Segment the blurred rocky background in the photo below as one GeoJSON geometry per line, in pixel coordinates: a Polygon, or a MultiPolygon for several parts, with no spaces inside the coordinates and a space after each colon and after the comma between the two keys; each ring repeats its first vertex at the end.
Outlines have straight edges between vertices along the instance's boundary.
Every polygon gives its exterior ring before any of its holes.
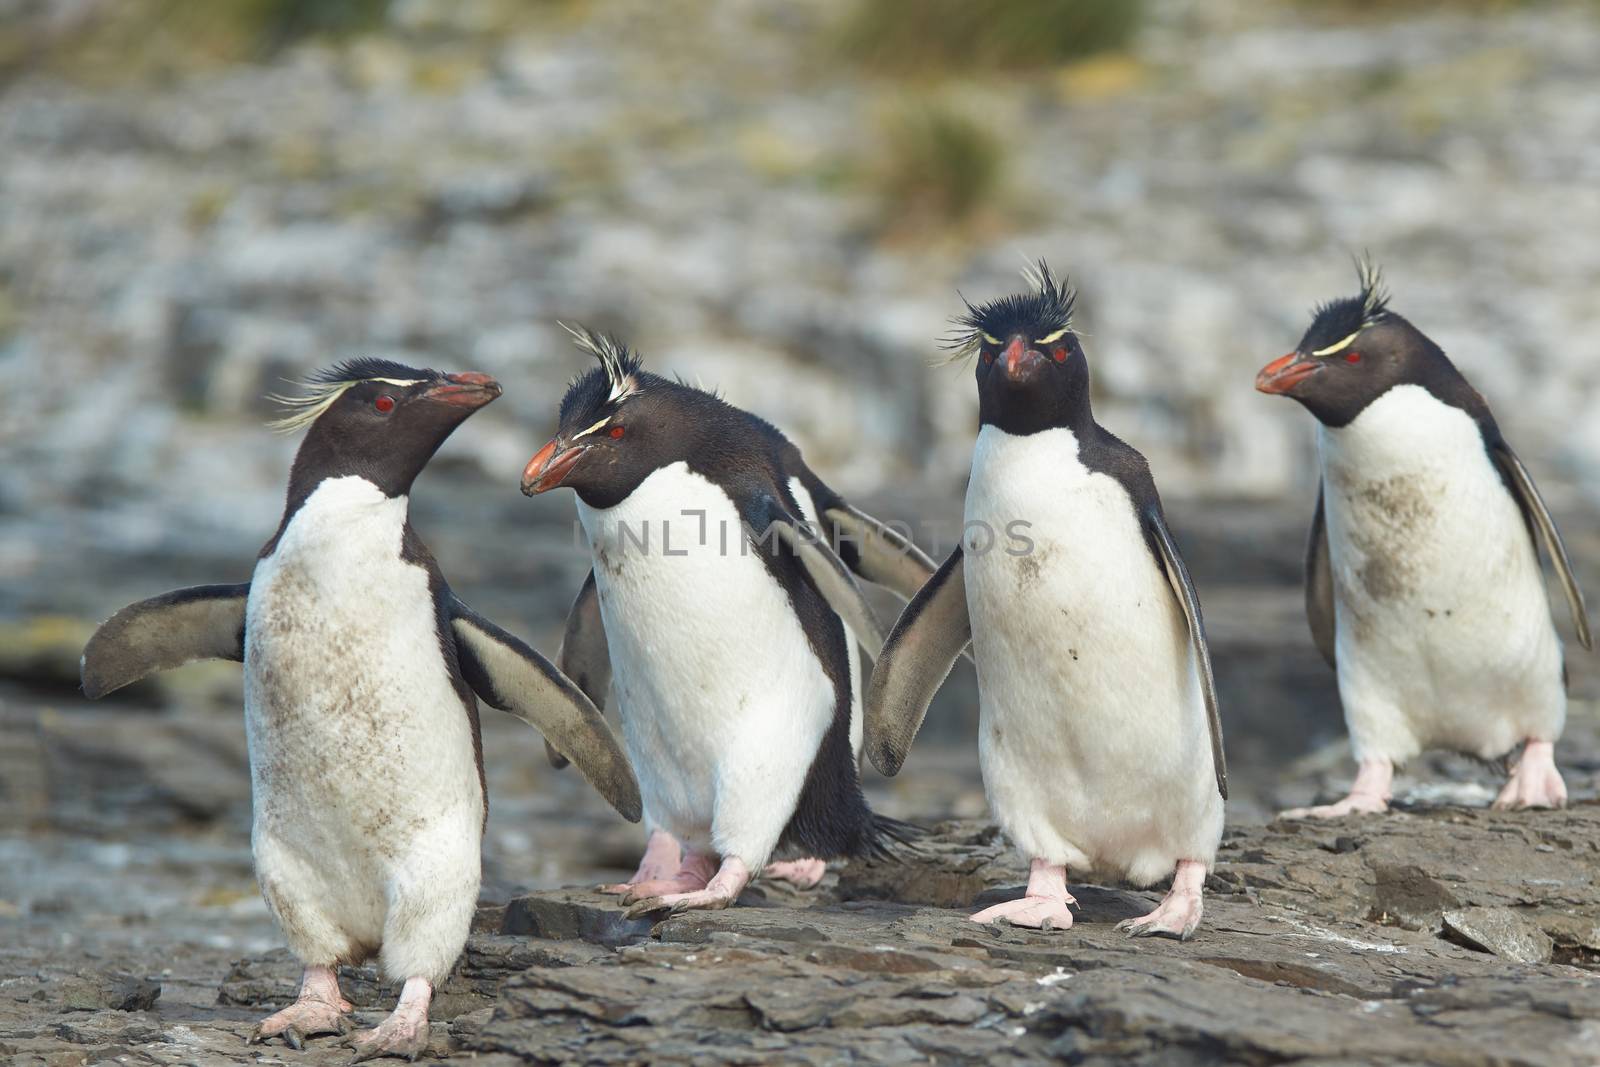
{"type": "MultiPolygon", "coordinates": [[[[209,967],[276,942],[248,871],[248,800],[236,666],[202,664],[91,707],[75,693],[77,651],[92,626],[126,602],[187,583],[243,580],[277,520],[293,441],[264,429],[286,380],[357,354],[495,374],[508,392],[454,436],[416,488],[414,521],[463,596],[550,653],[587,564],[573,543],[571,497],[521,498],[520,467],[550,433],[563,385],[587,363],[556,324],[573,320],[621,332],[657,370],[705,383],[781,425],[833,485],[881,516],[956,524],[975,421],[970,367],[931,365],[960,302],[1016,290],[1025,262],[1043,256],[1075,282],[1101,420],[1148,455],[1205,602],[1224,699],[1237,822],[1250,823],[1349,780],[1336,694],[1300,616],[1299,562],[1313,491],[1311,421],[1295,404],[1254,394],[1253,372],[1297,341],[1314,302],[1353,292],[1352,254],[1368,249],[1388,269],[1397,308],[1439,341],[1486,395],[1554,507],[1592,597],[1600,583],[1600,4],[1590,0],[1026,0],[994,6],[957,0],[726,0],[661,4],[637,0],[0,0],[0,928],[18,931],[13,966],[185,944],[195,990],[216,988],[209,967]]],[[[546,768],[536,736],[491,714],[487,897],[586,879],[628,864],[636,841],[573,776],[546,768]]],[[[870,782],[877,804],[907,818],[982,816],[973,745],[974,681],[964,665],[944,692],[905,775],[870,782]]],[[[1600,669],[1572,646],[1573,718],[1559,756],[1576,799],[1600,787],[1600,669]]],[[[1414,801],[1485,803],[1497,772],[1439,756],[1404,781],[1414,801]]]]}

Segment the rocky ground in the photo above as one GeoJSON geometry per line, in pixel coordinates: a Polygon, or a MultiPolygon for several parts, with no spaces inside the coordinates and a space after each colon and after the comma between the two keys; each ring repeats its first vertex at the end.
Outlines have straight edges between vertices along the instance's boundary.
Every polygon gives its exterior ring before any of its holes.
{"type": "MultiPolygon", "coordinates": [[[[1593,800],[1559,813],[1494,814],[1461,808],[1416,807],[1379,818],[1232,828],[1208,884],[1207,922],[1193,941],[1131,940],[1114,925],[1151,908],[1158,895],[1121,888],[1076,887],[1079,909],[1072,929],[1049,933],[979,927],[964,919],[967,909],[1020,892],[1017,867],[986,824],[944,822],[906,863],[847,866],[813,893],[755,887],[727,912],[682,915],[659,922],[626,919],[614,900],[584,888],[527,893],[483,909],[461,965],[437,998],[429,1059],[497,1064],[579,1062],[812,1063],[877,1062],[1280,1063],[1594,1064],[1600,1030],[1600,808],[1593,800]]],[[[304,1053],[243,1044],[253,1021],[293,996],[299,968],[283,949],[230,956],[197,947],[174,952],[156,972],[126,949],[29,966],[0,989],[0,1050],[18,1065],[106,1062],[159,1064],[344,1063],[351,1054],[333,1037],[314,1040],[304,1053]]],[[[370,969],[349,970],[342,984],[363,1022],[374,1022],[393,999],[370,969]]]]}

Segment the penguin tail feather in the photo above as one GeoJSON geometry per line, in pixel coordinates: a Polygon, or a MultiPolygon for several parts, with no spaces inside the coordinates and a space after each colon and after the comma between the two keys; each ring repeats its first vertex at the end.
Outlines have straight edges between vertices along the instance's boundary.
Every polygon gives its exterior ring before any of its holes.
{"type": "Polygon", "coordinates": [[[921,826],[871,812],[859,855],[863,858],[874,860],[895,860],[922,853],[919,842],[929,831],[921,826]]]}

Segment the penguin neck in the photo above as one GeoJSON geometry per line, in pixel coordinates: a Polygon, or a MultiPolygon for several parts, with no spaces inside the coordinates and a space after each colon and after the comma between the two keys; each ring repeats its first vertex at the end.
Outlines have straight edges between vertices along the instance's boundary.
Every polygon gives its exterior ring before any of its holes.
{"type": "Polygon", "coordinates": [[[323,551],[348,545],[367,552],[375,545],[368,543],[369,535],[387,543],[393,537],[397,553],[409,521],[409,494],[392,495],[362,475],[346,474],[320,478],[315,484],[296,487],[292,483],[285,510],[278,528],[260,554],[263,558],[274,554],[291,538],[297,550],[313,549],[323,551]]]}
{"type": "Polygon", "coordinates": [[[1086,381],[1083,387],[1046,393],[1033,391],[1006,398],[1004,403],[988,403],[987,395],[980,400],[980,424],[989,425],[1015,436],[1035,434],[1054,429],[1067,429],[1079,440],[1086,440],[1099,432],[1092,410],[1086,381]]]}
{"type": "Polygon", "coordinates": [[[326,481],[344,477],[360,478],[391,498],[408,496],[414,481],[449,434],[401,434],[384,441],[352,432],[337,422],[330,422],[325,416],[310,428],[296,455],[291,468],[287,495],[286,518],[326,481]]]}

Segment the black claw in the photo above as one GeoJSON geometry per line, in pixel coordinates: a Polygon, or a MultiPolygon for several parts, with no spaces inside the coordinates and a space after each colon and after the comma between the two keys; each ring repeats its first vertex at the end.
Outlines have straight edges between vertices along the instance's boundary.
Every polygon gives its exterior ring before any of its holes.
{"type": "Polygon", "coordinates": [[[286,1044],[295,1051],[304,1051],[304,1044],[302,1036],[300,1032],[296,1026],[291,1025],[282,1032],[282,1036],[286,1044]]]}

